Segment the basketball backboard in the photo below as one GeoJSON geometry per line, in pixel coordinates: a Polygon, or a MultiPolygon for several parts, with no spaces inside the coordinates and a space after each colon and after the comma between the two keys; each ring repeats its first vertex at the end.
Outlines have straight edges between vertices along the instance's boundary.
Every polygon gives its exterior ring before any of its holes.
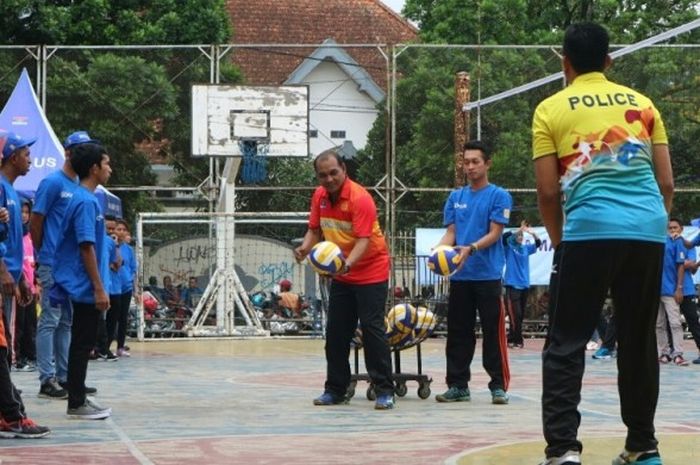
{"type": "Polygon", "coordinates": [[[192,155],[196,157],[211,156],[243,156],[240,142],[252,141],[265,146],[267,156],[306,157],[309,153],[309,138],[308,134],[309,94],[308,86],[303,85],[285,86],[192,85],[192,155]]]}

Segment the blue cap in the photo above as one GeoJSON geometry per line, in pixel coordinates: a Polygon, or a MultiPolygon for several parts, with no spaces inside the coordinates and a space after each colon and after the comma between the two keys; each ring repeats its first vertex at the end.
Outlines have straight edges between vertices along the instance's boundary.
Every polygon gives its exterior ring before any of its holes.
{"type": "Polygon", "coordinates": [[[99,144],[99,141],[91,138],[87,131],[77,131],[70,134],[65,140],[63,145],[66,150],[72,147],[80,144],[89,143],[94,143],[99,144]]]}
{"type": "Polygon", "coordinates": [[[25,138],[13,132],[8,132],[6,133],[0,133],[0,147],[2,147],[2,158],[4,159],[8,158],[14,154],[14,152],[24,147],[28,147],[35,143],[37,139],[36,137],[30,138],[25,138]]]}

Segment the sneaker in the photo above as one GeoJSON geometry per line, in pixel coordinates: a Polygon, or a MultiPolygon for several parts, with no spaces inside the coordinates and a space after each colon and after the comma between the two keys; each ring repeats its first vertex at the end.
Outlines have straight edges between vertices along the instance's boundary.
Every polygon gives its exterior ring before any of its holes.
{"type": "Polygon", "coordinates": [[[97,360],[100,361],[105,361],[114,362],[118,361],[118,357],[113,353],[109,350],[105,353],[97,353],[97,360]]]}
{"type": "Polygon", "coordinates": [[[130,352],[130,347],[128,345],[124,345],[123,349],[128,352],[130,352]]]}
{"type": "Polygon", "coordinates": [[[576,465],[581,464],[580,452],[571,450],[558,457],[551,457],[546,459],[541,465],[576,465]]]}
{"type": "Polygon", "coordinates": [[[600,347],[592,356],[593,359],[604,360],[608,360],[613,358],[614,354],[614,352],[604,347],[600,347]]]}
{"type": "Polygon", "coordinates": [[[28,418],[22,418],[16,421],[10,422],[5,421],[3,418],[0,418],[0,438],[6,438],[11,439],[15,438],[30,439],[46,437],[52,432],[48,427],[38,425],[32,420],[28,418]]]}
{"type": "Polygon", "coordinates": [[[688,366],[689,364],[689,362],[685,359],[680,354],[673,357],[673,363],[678,366],[688,366]]]}
{"type": "Polygon", "coordinates": [[[662,354],[658,359],[659,363],[663,364],[667,364],[671,362],[672,360],[669,354],[662,354]]]}
{"type": "Polygon", "coordinates": [[[337,405],[344,404],[348,404],[348,399],[344,396],[339,396],[327,391],[317,398],[313,399],[313,404],[319,406],[337,405]]]}
{"type": "Polygon", "coordinates": [[[382,394],[377,396],[374,409],[381,410],[393,409],[395,404],[395,400],[393,394],[382,394]]]}
{"type": "Polygon", "coordinates": [[[641,452],[631,452],[624,450],[621,454],[612,461],[612,465],[662,465],[662,463],[658,450],[654,450],[641,452]]]}
{"type": "Polygon", "coordinates": [[[95,402],[88,398],[86,398],[84,404],[76,408],[67,408],[67,415],[69,419],[105,419],[111,415],[111,408],[104,408],[100,406],[95,402]]]}
{"type": "Polygon", "coordinates": [[[130,357],[130,352],[125,348],[118,348],[117,351],[117,356],[120,357],[130,357]]]}
{"type": "Polygon", "coordinates": [[[453,386],[446,391],[442,394],[438,394],[435,398],[437,402],[451,402],[470,401],[470,392],[468,388],[460,388],[453,386]]]}
{"type": "Polygon", "coordinates": [[[68,398],[68,392],[60,386],[55,378],[51,378],[42,384],[38,396],[44,398],[60,400],[68,398]]]}
{"type": "Polygon", "coordinates": [[[516,347],[516,344],[512,342],[508,342],[507,345],[508,348],[512,349],[516,347]]]}
{"type": "MultiPolygon", "coordinates": [[[[88,395],[93,395],[97,394],[97,388],[93,387],[85,386],[85,394],[88,395]]],[[[68,385],[67,381],[65,382],[59,381],[58,383],[61,387],[67,391],[68,391],[68,385]]]]}
{"type": "Polygon", "coordinates": [[[524,343],[517,343],[516,342],[515,347],[520,349],[524,349],[524,343]]]}
{"type": "Polygon", "coordinates": [[[586,350],[589,351],[593,351],[597,350],[600,346],[599,345],[596,341],[589,341],[586,346],[586,350]]]}
{"type": "Polygon", "coordinates": [[[700,356],[697,357],[699,358],[694,359],[692,362],[693,364],[700,365],[700,356]]]}
{"type": "Polygon", "coordinates": [[[96,350],[91,350],[89,356],[89,360],[96,360],[99,358],[96,350]]]}
{"type": "Polygon", "coordinates": [[[500,405],[504,405],[509,403],[509,398],[505,391],[502,389],[499,388],[495,389],[491,392],[492,396],[492,404],[500,405]]]}
{"type": "Polygon", "coordinates": [[[36,371],[36,367],[28,363],[22,362],[17,362],[16,366],[15,367],[15,371],[22,372],[32,372],[36,371]]]}

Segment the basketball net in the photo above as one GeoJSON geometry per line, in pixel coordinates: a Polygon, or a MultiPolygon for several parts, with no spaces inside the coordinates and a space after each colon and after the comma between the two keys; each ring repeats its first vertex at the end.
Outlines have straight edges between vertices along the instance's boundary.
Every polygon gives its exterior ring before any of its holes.
{"type": "Polygon", "coordinates": [[[267,177],[267,165],[268,161],[267,156],[269,148],[269,144],[257,141],[245,140],[241,140],[238,142],[243,158],[243,164],[240,178],[242,183],[249,184],[262,183],[267,177]]]}

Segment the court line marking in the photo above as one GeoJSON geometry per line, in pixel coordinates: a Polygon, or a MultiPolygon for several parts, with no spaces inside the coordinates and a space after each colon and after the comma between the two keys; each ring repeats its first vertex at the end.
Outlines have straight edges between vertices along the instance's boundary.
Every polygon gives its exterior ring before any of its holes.
{"type": "Polygon", "coordinates": [[[112,418],[108,418],[105,420],[110,427],[117,435],[121,441],[126,447],[133,457],[138,460],[141,465],[155,465],[137,446],[124,431],[124,430],[115,423],[112,418]]]}

